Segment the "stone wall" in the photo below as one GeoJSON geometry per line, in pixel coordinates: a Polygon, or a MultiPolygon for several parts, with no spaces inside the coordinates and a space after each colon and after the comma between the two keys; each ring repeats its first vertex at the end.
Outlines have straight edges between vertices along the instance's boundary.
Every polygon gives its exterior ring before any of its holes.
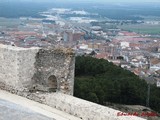
{"type": "Polygon", "coordinates": [[[16,60],[17,62],[16,67],[17,65],[17,69],[18,81],[20,85],[21,83],[22,89],[18,88],[17,90],[24,91],[28,91],[28,90],[31,86],[32,85],[32,81],[31,81],[34,74],[36,70],[34,64],[37,61],[35,60],[36,54],[39,50],[39,48],[19,48],[19,50],[17,52],[17,60],[16,60]]]}
{"type": "Polygon", "coordinates": [[[5,87],[6,91],[8,89],[14,89],[20,91],[27,91],[34,92],[38,91],[49,92],[54,92],[49,90],[53,89],[51,85],[52,84],[56,84],[55,92],[56,91],[60,91],[67,94],[73,95],[74,77],[74,64],[75,60],[74,53],[72,49],[62,48],[39,48],[35,47],[31,48],[22,48],[13,46],[1,45],[0,46],[0,88],[5,87]],[[53,78],[55,78],[55,81],[52,81],[53,78]],[[50,81],[48,80],[51,79],[50,81]]]}
{"type": "Polygon", "coordinates": [[[57,90],[55,91],[60,91],[64,93],[73,95],[74,77],[74,61],[75,63],[74,53],[71,49],[61,48],[62,49],[56,48],[47,48],[43,49],[40,49],[36,55],[36,60],[35,65],[36,71],[32,79],[34,88],[39,90],[42,91],[52,91],[51,88],[56,88],[57,90]],[[52,83],[52,81],[49,81],[49,77],[50,79],[52,76],[52,79],[56,79],[57,83],[52,83]],[[52,87],[51,84],[53,84],[54,85],[52,87]],[[56,87],[54,84],[57,84],[56,87]]]}
{"type": "Polygon", "coordinates": [[[7,85],[11,85],[15,87],[17,86],[14,84],[18,82],[17,68],[16,64],[17,64],[16,58],[17,60],[16,52],[12,49],[10,49],[6,46],[0,45],[1,49],[0,50],[0,83],[3,83],[7,85]]]}
{"type": "Polygon", "coordinates": [[[60,110],[75,116],[81,118],[83,120],[147,120],[142,118],[134,116],[117,116],[117,113],[121,111],[119,111],[111,108],[100,105],[84,100],[71,96],[65,94],[59,93],[49,93],[47,94],[40,94],[34,95],[38,97],[33,97],[35,98],[39,98],[43,104],[45,104],[60,110]],[[43,97],[43,101],[42,99],[43,97]]]}
{"type": "Polygon", "coordinates": [[[24,90],[25,86],[26,86],[31,82],[29,82],[33,72],[34,72],[34,65],[35,53],[39,50],[36,48],[30,48],[30,49],[14,47],[13,46],[1,45],[0,43],[0,81],[1,85],[4,84],[7,89],[7,87],[12,87],[11,89],[13,88],[17,90],[22,91],[24,90]]]}

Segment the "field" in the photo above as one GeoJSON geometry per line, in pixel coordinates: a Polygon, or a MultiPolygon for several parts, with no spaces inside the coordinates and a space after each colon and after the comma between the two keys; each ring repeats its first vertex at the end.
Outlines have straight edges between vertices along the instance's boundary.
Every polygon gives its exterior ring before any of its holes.
{"type": "Polygon", "coordinates": [[[144,24],[141,24],[137,25],[127,25],[117,26],[123,30],[131,31],[134,32],[143,34],[147,34],[158,35],[160,34],[160,24],[156,25],[144,24]]]}

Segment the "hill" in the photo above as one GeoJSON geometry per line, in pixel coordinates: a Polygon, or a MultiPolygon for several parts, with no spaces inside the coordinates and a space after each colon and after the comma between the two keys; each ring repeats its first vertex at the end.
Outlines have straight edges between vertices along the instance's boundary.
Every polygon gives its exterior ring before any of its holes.
{"type": "MultiPolygon", "coordinates": [[[[141,79],[133,73],[120,67],[116,66],[109,62],[103,59],[98,59],[90,57],[81,56],[77,56],[79,57],[76,57],[76,63],[75,72],[76,76],[75,77],[75,81],[74,96],[90,101],[103,105],[106,105],[107,102],[120,104],[133,105],[140,105],[145,106],[146,104],[147,92],[147,83],[142,79],[141,79]]],[[[150,107],[158,112],[160,112],[160,88],[157,88],[156,85],[151,85],[151,86],[150,107]]]]}

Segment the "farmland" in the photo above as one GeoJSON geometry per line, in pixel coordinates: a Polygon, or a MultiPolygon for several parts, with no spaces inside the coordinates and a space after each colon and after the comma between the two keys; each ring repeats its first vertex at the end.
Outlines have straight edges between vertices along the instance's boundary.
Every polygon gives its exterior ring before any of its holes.
{"type": "Polygon", "coordinates": [[[136,25],[126,25],[118,26],[119,29],[120,27],[120,29],[129,31],[143,34],[152,34],[150,35],[160,34],[160,24],[155,25],[147,24],[140,24],[136,25]]]}

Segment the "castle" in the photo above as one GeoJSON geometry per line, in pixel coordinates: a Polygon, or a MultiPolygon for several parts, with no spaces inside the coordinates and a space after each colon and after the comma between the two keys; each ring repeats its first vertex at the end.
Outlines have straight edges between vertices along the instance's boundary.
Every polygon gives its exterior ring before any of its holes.
{"type": "Polygon", "coordinates": [[[38,48],[40,47],[23,48],[14,46],[4,45],[0,44],[0,88],[6,90],[10,92],[47,105],[75,116],[83,120],[143,120],[145,119],[133,116],[117,116],[118,110],[116,110],[96,104],[88,101],[82,100],[78,98],[73,97],[74,81],[75,56],[74,52],[71,48],[56,47],[38,48]]]}

